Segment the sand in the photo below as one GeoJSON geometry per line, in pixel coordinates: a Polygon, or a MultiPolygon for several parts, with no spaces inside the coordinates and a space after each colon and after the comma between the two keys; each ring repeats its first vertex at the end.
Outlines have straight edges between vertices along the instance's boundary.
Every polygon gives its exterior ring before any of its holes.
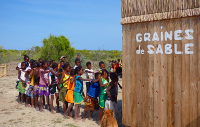
{"type": "MultiPolygon", "coordinates": [[[[8,77],[4,77],[0,78],[0,86],[1,84],[0,91],[0,127],[99,127],[99,126],[96,122],[98,112],[95,112],[93,116],[94,120],[90,120],[86,119],[85,121],[80,120],[76,121],[72,119],[68,119],[63,117],[62,113],[57,113],[53,114],[48,111],[49,110],[44,110],[44,112],[41,112],[37,111],[33,108],[29,107],[25,107],[25,105],[23,104],[19,104],[17,101],[18,92],[15,88],[17,76],[6,76],[8,77]]],[[[122,111],[121,106],[121,100],[122,96],[121,94],[121,90],[119,90],[119,95],[118,100],[119,100],[118,104],[118,108],[117,117],[119,126],[121,126],[121,115],[122,111]]],[[[81,110],[82,113],[84,105],[83,103],[81,110]]],[[[62,111],[62,105],[60,102],[60,108],[62,111]]]]}

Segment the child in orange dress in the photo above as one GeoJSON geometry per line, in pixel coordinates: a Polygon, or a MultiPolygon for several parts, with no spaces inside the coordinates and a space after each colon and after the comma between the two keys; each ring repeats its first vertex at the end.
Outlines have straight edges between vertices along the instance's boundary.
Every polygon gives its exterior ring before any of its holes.
{"type": "Polygon", "coordinates": [[[72,113],[74,104],[74,97],[73,93],[74,95],[75,80],[75,69],[72,69],[70,73],[70,77],[68,83],[67,89],[67,93],[65,99],[69,104],[69,105],[66,112],[68,114],[66,115],[72,117],[72,113]]]}

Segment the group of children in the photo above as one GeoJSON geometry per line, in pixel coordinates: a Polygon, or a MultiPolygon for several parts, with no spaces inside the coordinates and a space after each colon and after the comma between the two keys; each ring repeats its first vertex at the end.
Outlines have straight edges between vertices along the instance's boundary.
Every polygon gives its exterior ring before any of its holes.
{"type": "Polygon", "coordinates": [[[87,62],[86,65],[87,69],[84,70],[81,65],[81,61],[78,57],[75,61],[75,66],[73,67],[67,62],[64,61],[64,57],[61,57],[61,60],[59,64],[55,62],[51,61],[35,60],[29,60],[29,56],[24,56],[24,62],[18,64],[16,68],[18,71],[18,79],[16,87],[19,92],[19,103],[25,103],[25,106],[31,106],[35,108],[40,111],[43,111],[44,108],[49,109],[54,114],[54,96],[57,105],[56,112],[60,112],[59,109],[59,101],[63,102],[63,108],[64,116],[70,118],[81,119],[80,112],[80,106],[83,101],[85,105],[84,112],[81,118],[85,119],[88,115],[91,120],[92,115],[95,110],[99,110],[99,117],[98,119],[100,122],[103,115],[104,110],[112,110],[116,113],[118,86],[121,88],[120,84],[118,82],[118,77],[117,73],[112,72],[110,73],[106,70],[104,62],[99,62],[99,69],[95,72],[92,68],[91,62],[87,62]],[[86,94],[83,90],[85,84],[86,86],[86,94]],[[87,78],[83,78],[82,74],[85,74],[87,78]]]}

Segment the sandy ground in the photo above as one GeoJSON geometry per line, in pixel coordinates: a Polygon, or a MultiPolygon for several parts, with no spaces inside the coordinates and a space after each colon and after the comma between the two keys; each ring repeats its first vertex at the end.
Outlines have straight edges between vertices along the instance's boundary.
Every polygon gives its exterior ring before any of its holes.
{"type": "MultiPolygon", "coordinates": [[[[51,114],[47,109],[43,112],[36,111],[34,108],[26,107],[25,108],[24,104],[18,104],[17,99],[18,93],[15,87],[17,76],[6,76],[8,77],[4,77],[0,78],[0,86],[1,84],[0,91],[0,127],[51,127],[97,127],[99,126],[96,122],[98,112],[95,112],[93,116],[94,120],[90,120],[86,119],[85,121],[80,120],[76,121],[72,119],[67,119],[63,117],[62,113],[51,114]]],[[[120,89],[119,91],[118,104],[118,108],[117,117],[119,126],[121,126],[121,112],[122,114],[121,104],[122,94],[120,89]]],[[[82,113],[84,105],[83,103],[81,110],[82,113]]],[[[62,107],[59,108],[62,110],[62,107]]],[[[62,105],[61,102],[60,105],[62,105]]]]}

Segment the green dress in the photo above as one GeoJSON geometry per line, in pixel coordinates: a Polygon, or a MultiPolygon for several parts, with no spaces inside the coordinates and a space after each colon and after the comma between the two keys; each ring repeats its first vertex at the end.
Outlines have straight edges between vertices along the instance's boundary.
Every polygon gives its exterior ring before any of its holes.
{"type": "MultiPolygon", "coordinates": [[[[101,108],[105,108],[105,102],[107,98],[106,92],[106,88],[107,89],[109,85],[102,87],[100,87],[99,103],[99,105],[101,108]]],[[[108,81],[106,79],[102,78],[102,83],[103,85],[108,83],[108,81]]]]}

